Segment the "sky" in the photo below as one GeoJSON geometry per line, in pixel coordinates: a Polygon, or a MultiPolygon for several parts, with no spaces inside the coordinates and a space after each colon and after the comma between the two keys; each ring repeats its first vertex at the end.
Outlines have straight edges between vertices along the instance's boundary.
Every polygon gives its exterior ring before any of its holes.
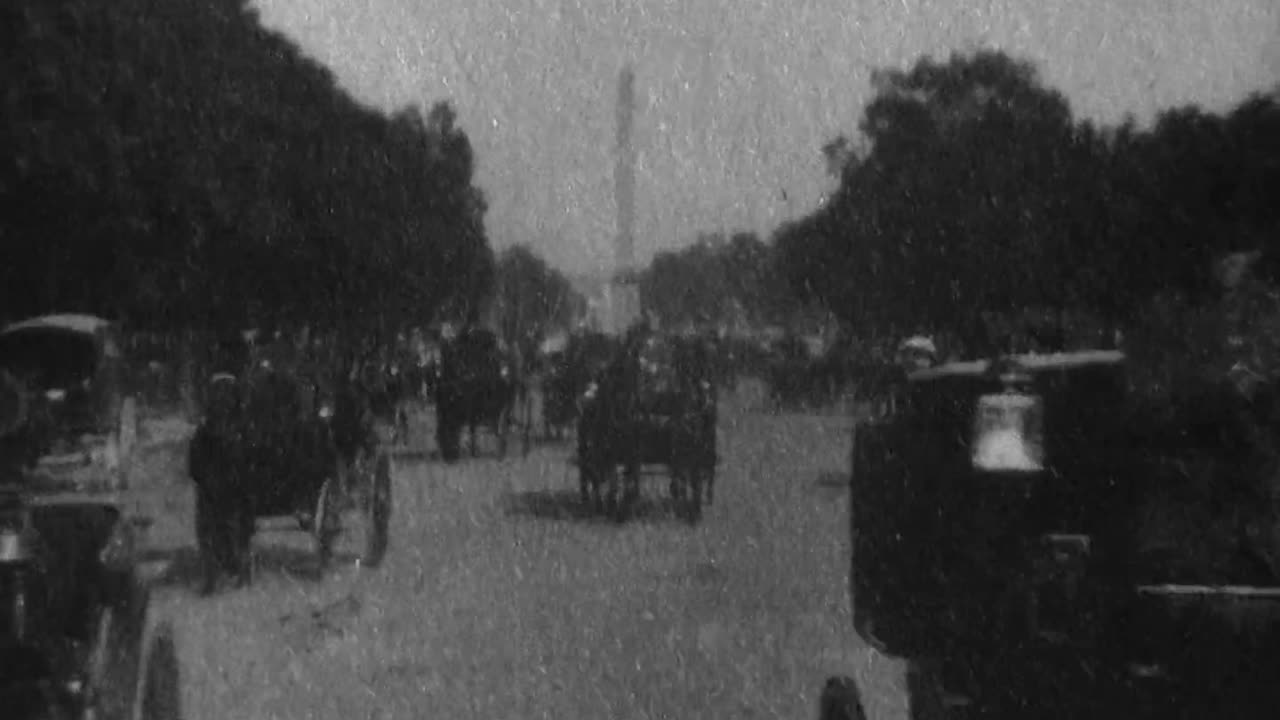
{"type": "Polygon", "coordinates": [[[381,111],[450,100],[477,153],[477,182],[491,202],[485,225],[495,249],[526,242],[553,265],[572,273],[598,273],[612,266],[616,223],[613,181],[617,84],[620,71],[629,62],[636,73],[636,260],[645,264],[656,251],[687,245],[701,232],[753,230],[765,237],[783,221],[809,213],[833,186],[819,148],[837,134],[853,135],[870,94],[870,72],[877,67],[907,67],[924,54],[943,59],[953,52],[995,47],[1037,64],[1044,82],[1066,94],[1077,117],[1115,124],[1128,113],[1144,124],[1160,109],[1194,102],[1214,111],[1227,110],[1252,92],[1280,86],[1280,2],[1270,0],[618,0],[254,0],[265,25],[292,38],[312,57],[331,68],[343,89],[381,111]]]}

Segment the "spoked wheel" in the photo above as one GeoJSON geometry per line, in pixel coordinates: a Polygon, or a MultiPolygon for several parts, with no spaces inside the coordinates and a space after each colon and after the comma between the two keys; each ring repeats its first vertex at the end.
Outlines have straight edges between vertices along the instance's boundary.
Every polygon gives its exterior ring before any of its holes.
{"type": "Polygon", "coordinates": [[[408,444],[410,435],[410,429],[409,408],[402,404],[397,404],[395,412],[393,446],[404,447],[408,444]]]}
{"type": "Polygon", "coordinates": [[[328,551],[330,559],[338,551],[345,556],[354,556],[357,566],[376,569],[384,560],[389,544],[389,524],[392,507],[391,458],[385,450],[379,449],[374,454],[361,456],[345,472],[346,484],[336,484],[329,490],[333,494],[328,501],[328,551]]]}
{"type": "Polygon", "coordinates": [[[614,502],[613,513],[615,521],[621,523],[629,519],[639,496],[640,466],[637,462],[629,462],[621,472],[615,469],[610,476],[610,493],[614,502]]]}
{"type": "Polygon", "coordinates": [[[703,501],[704,493],[703,489],[704,479],[704,472],[697,467],[687,472],[688,481],[686,503],[686,519],[691,523],[695,524],[701,521],[703,512],[703,501]]]}
{"type": "Polygon", "coordinates": [[[597,498],[598,509],[601,514],[620,519],[622,514],[622,507],[621,478],[615,465],[609,462],[600,462],[595,465],[594,474],[595,491],[597,498]]]}
{"type": "Polygon", "coordinates": [[[583,508],[598,512],[599,508],[593,503],[594,475],[595,470],[586,459],[579,456],[577,462],[580,502],[583,508]]]}
{"type": "Polygon", "coordinates": [[[591,513],[597,514],[602,512],[601,501],[601,484],[602,478],[596,456],[595,448],[590,436],[579,434],[576,440],[573,461],[577,468],[580,498],[583,509],[591,513]]]}
{"type": "Polygon", "coordinates": [[[316,508],[312,523],[312,532],[318,560],[321,570],[327,569],[333,557],[334,543],[341,531],[341,503],[344,492],[343,485],[343,475],[347,470],[339,468],[325,480],[319,491],[316,502],[316,508]]]}
{"type": "Polygon", "coordinates": [[[384,452],[379,452],[361,481],[364,486],[362,494],[361,514],[364,524],[364,548],[358,559],[359,565],[370,568],[377,568],[385,557],[389,543],[389,523],[392,506],[391,467],[390,457],[384,452]]]}
{"type": "Polygon", "coordinates": [[[109,442],[111,446],[112,464],[109,489],[113,491],[128,490],[132,478],[134,453],[138,443],[140,421],[136,401],[131,397],[126,397],[122,401],[116,427],[109,442]]]}
{"type": "Polygon", "coordinates": [[[521,456],[526,458],[530,455],[532,448],[532,432],[530,428],[530,423],[526,420],[521,431],[521,456]]]}
{"type": "Polygon", "coordinates": [[[702,512],[702,488],[700,471],[696,468],[677,465],[671,468],[672,476],[670,484],[670,489],[676,512],[679,516],[690,523],[695,524],[700,521],[702,512]]]}
{"type": "Polygon", "coordinates": [[[505,459],[507,451],[508,437],[511,416],[509,410],[503,410],[495,424],[495,432],[497,443],[497,455],[499,459],[505,459]]]}
{"type": "Polygon", "coordinates": [[[86,682],[89,704],[99,718],[131,720],[134,710],[140,699],[138,693],[144,666],[143,640],[150,599],[149,590],[131,575],[117,588],[123,595],[106,604],[98,618],[95,640],[90,653],[86,682]]]}
{"type": "Polygon", "coordinates": [[[128,648],[121,643],[118,616],[114,608],[106,608],[98,620],[96,636],[88,663],[87,693],[90,705],[99,716],[123,719],[127,717],[134,698],[136,675],[138,664],[135,652],[127,652],[128,648]]]}
{"type": "Polygon", "coordinates": [[[531,394],[526,396],[522,404],[522,457],[528,457],[532,448],[532,429],[534,424],[533,411],[533,402],[531,394]]]}
{"type": "Polygon", "coordinates": [[[154,630],[143,668],[141,693],[139,699],[141,720],[181,720],[181,695],[179,661],[172,627],[168,622],[158,625],[154,630]]]}

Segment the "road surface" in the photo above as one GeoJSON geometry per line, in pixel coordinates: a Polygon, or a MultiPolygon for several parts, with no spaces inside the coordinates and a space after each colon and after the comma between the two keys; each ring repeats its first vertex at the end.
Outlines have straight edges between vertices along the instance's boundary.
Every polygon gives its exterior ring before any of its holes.
{"type": "MultiPolygon", "coordinates": [[[[383,567],[373,572],[345,565],[317,580],[307,539],[286,521],[257,536],[258,578],[255,586],[206,599],[195,597],[189,490],[179,476],[154,500],[158,518],[151,532],[159,574],[154,616],[171,620],[175,628],[185,717],[191,720],[238,718],[457,718],[535,720],[814,718],[824,677],[838,672],[858,678],[871,718],[907,717],[902,667],[864,647],[851,630],[847,582],[847,419],[738,411],[727,401],[722,408],[717,499],[697,528],[678,520],[666,503],[666,480],[648,479],[638,517],[624,525],[581,516],[566,445],[538,445],[527,458],[480,458],[448,467],[415,455],[397,458],[391,552],[383,567]]],[[[151,471],[181,476],[180,462],[153,449],[151,471]]]]}

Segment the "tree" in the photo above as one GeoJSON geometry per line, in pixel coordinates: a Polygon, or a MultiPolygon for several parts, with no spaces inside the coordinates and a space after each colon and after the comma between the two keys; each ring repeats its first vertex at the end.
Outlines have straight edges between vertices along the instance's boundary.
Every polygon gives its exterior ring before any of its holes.
{"type": "Polygon", "coordinates": [[[450,106],[438,103],[427,115],[409,107],[387,116],[362,106],[338,88],[332,75],[283,37],[264,28],[243,0],[153,2],[149,0],[71,0],[52,4],[21,0],[1,11],[8,52],[0,67],[8,91],[0,131],[0,185],[9,204],[0,222],[0,275],[7,313],[17,316],[75,307],[122,318],[137,328],[231,327],[250,322],[302,322],[381,333],[403,323],[429,320],[444,304],[471,305],[491,290],[493,257],[484,231],[485,200],[473,183],[475,155],[450,106]]]}
{"type": "Polygon", "coordinates": [[[501,253],[496,264],[496,296],[494,300],[500,333],[510,342],[529,343],[543,338],[557,330],[568,330],[586,302],[562,273],[548,266],[545,261],[525,245],[516,245],[501,253]]]}
{"type": "Polygon", "coordinates": [[[875,94],[859,124],[869,150],[855,155],[843,152],[851,144],[839,138],[822,149],[827,158],[843,156],[839,188],[824,207],[774,233],[779,270],[796,296],[821,300],[848,325],[897,332],[919,328],[960,330],[963,335],[982,336],[982,314],[1015,315],[1033,307],[1059,317],[1078,312],[1124,323],[1149,296],[1172,287],[1189,296],[1211,292],[1209,261],[1226,250],[1247,249],[1276,228],[1277,213],[1259,199],[1277,188],[1274,162],[1277,133],[1275,99],[1256,95],[1224,119],[1190,108],[1165,112],[1150,131],[1138,131],[1131,119],[1112,129],[1074,121],[1064,97],[1040,83],[1033,66],[996,52],[980,52],[936,62],[926,57],[907,70],[879,70],[872,76],[875,94]]]}
{"type": "Polygon", "coordinates": [[[641,305],[664,325],[671,327],[719,327],[744,323],[753,327],[782,321],[793,302],[780,277],[772,248],[752,232],[735,232],[728,236],[712,233],[701,234],[694,243],[680,250],[658,253],[639,278],[641,305]]]}

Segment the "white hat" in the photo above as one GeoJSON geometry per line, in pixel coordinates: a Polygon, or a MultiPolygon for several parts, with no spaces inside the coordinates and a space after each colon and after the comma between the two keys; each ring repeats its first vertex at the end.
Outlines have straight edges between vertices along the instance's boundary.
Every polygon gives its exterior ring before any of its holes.
{"type": "Polygon", "coordinates": [[[899,347],[899,351],[914,351],[926,353],[930,355],[937,355],[937,350],[935,345],[931,338],[923,336],[914,336],[903,341],[899,347]]]}

